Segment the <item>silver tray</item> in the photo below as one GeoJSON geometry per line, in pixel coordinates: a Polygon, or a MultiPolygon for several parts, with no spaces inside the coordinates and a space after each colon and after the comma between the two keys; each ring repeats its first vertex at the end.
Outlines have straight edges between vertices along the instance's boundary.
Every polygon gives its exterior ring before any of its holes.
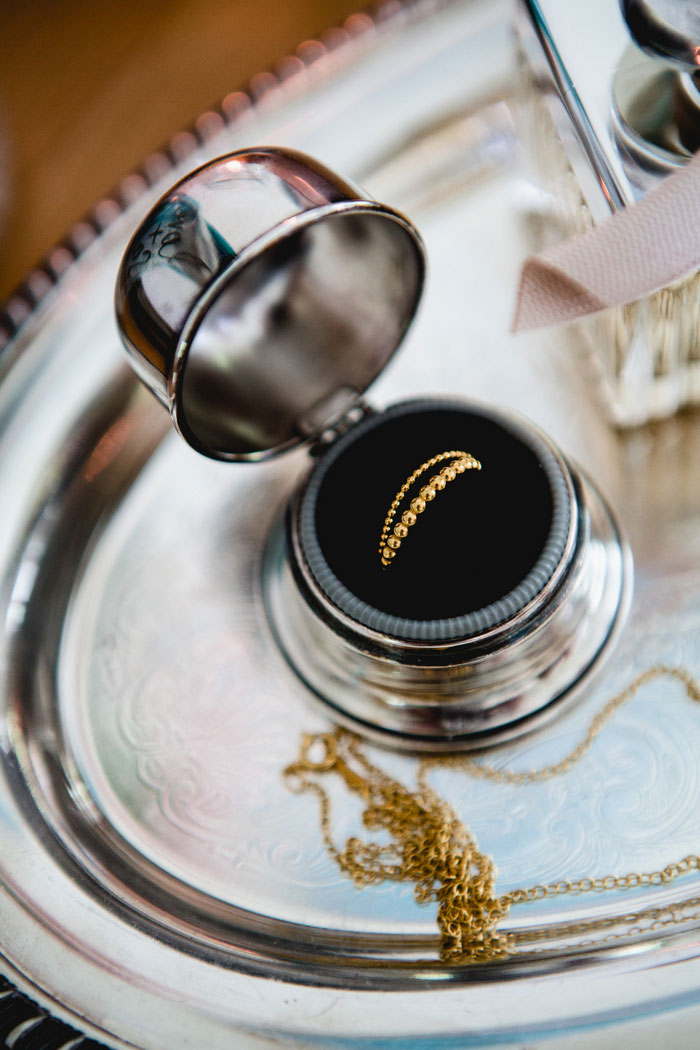
{"type": "MultiPolygon", "coordinates": [[[[234,148],[269,142],[304,149],[415,219],[427,242],[431,271],[423,306],[403,349],[371,393],[375,406],[420,393],[460,394],[522,411],[550,433],[605,489],[628,531],[637,565],[630,619],[613,655],[579,704],[544,730],[487,757],[504,770],[555,762],[583,737],[596,711],[639,673],[660,663],[700,671],[700,425],[690,415],[623,436],[604,423],[585,362],[561,333],[512,337],[508,322],[536,198],[522,151],[511,4],[456,2],[385,9],[374,25],[361,15],[313,51],[255,82],[256,100],[237,92],[175,145],[172,158],[157,157],[60,250],[8,306],[6,348],[0,359],[0,557],[4,629],[0,643],[0,970],[51,1012],[114,1047],[306,1047],[627,1046],[690,1045],[700,1019],[700,927],[696,871],[667,885],[554,897],[513,908],[502,927],[516,936],[510,957],[478,966],[441,964],[434,905],[418,906],[407,883],[355,888],[324,850],[314,798],[291,794],[280,774],[297,753],[302,732],[329,727],[276,648],[263,608],[265,538],[309,461],[303,451],[261,466],[206,461],[185,447],[124,364],[111,307],[115,273],[128,236],[159,193],[193,166],[234,148]]],[[[663,868],[696,849],[700,709],[672,679],[658,678],[614,715],[583,759],[566,775],[529,786],[503,786],[442,768],[431,779],[498,864],[498,888],[663,868]]],[[[332,784],[336,839],[361,831],[359,799],[332,784]]],[[[406,785],[415,783],[416,760],[367,747],[371,759],[406,785]]]]}

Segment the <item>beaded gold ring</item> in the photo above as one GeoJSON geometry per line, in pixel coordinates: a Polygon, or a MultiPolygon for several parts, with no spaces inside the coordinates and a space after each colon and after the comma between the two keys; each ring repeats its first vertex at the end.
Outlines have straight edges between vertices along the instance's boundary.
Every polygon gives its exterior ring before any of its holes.
{"type": "Polygon", "coordinates": [[[379,546],[382,567],[386,568],[390,566],[409,530],[426,507],[446,485],[467,470],[481,470],[481,463],[470,454],[459,450],[452,450],[440,453],[421,464],[406,480],[394,498],[384,520],[379,546]],[[400,522],[393,524],[399,506],[415,482],[423,473],[444,460],[453,460],[447,464],[424,485],[410,502],[409,509],[403,511],[400,522]]]}

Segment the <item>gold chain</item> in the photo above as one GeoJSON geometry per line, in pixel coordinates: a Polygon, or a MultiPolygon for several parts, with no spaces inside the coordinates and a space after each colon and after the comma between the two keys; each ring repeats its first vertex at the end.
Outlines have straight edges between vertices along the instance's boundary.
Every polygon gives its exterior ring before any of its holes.
{"type": "Polygon", "coordinates": [[[509,953],[508,938],[496,932],[496,926],[510,908],[495,897],[495,865],[490,857],[477,849],[476,842],[450,806],[428,787],[414,794],[371,763],[361,751],[358,739],[340,728],[333,733],[303,736],[300,758],[284,771],[294,790],[314,792],[320,802],[322,838],[329,853],[341,870],[362,886],[387,880],[414,882],[417,903],[438,902],[437,921],[441,936],[441,956],[446,962],[467,957],[473,960],[492,959],[509,953]],[[340,851],[332,840],[330,802],[326,790],[309,775],[332,771],[340,775],[350,789],[359,794],[364,801],[363,824],[369,831],[386,830],[395,841],[385,846],[350,837],[340,851]]]}
{"type": "MultiPolygon", "coordinates": [[[[659,665],[648,669],[614,697],[595,715],[584,738],[562,760],[536,770],[508,771],[475,760],[465,755],[431,756],[419,761],[416,791],[410,791],[368,760],[357,737],[344,730],[303,736],[300,757],[283,772],[292,790],[314,793],[319,801],[322,839],[327,850],[341,870],[361,886],[388,880],[413,883],[417,903],[437,902],[441,960],[448,962],[477,962],[507,956],[515,945],[541,940],[543,931],[533,930],[504,935],[496,929],[513,905],[564,895],[667,885],[688,872],[700,870],[700,856],[693,854],[653,872],[568,879],[516,889],[496,897],[495,886],[496,869],[493,859],[479,850],[475,839],[449,804],[438,796],[428,783],[428,772],[436,766],[460,769],[471,776],[503,784],[522,785],[538,783],[568,772],[588,751],[608,720],[646,684],[666,676],[682,683],[690,700],[700,702],[700,684],[682,668],[659,665]],[[363,824],[369,831],[386,830],[394,841],[384,845],[349,837],[342,850],[336,846],[332,836],[330,796],[316,778],[331,771],[341,776],[347,786],[364,801],[363,824]]],[[[655,929],[689,918],[685,910],[677,906],[648,908],[620,917],[586,920],[557,927],[558,935],[573,935],[614,928],[624,923],[627,934],[646,921],[655,929]]],[[[699,898],[685,903],[697,908],[699,898]]]]}

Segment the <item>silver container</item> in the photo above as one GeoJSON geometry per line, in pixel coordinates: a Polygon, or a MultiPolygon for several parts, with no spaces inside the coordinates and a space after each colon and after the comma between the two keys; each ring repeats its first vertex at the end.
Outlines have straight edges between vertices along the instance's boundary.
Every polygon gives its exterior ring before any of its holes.
{"type": "MultiPolygon", "coordinates": [[[[197,450],[217,459],[248,461],[281,454],[307,440],[318,462],[290,512],[285,557],[271,559],[264,581],[272,624],[287,657],[307,685],[351,727],[402,748],[479,747],[525,731],[583,685],[616,632],[628,606],[631,560],[611,512],[590,482],[584,483],[548,439],[523,420],[445,399],[396,405],[376,415],[359,398],[398,347],[413,317],[422,288],[424,264],[421,239],[409,221],[299,152],[268,147],[226,154],[182,179],[161,198],[134,233],[120,267],[116,291],[117,322],[132,365],[169,411],[180,434],[197,450]],[[393,496],[416,467],[437,452],[467,448],[484,467],[441,491],[387,572],[377,555],[380,530],[393,496]]],[[[417,495],[427,476],[408,491],[406,501],[417,495]]]]}
{"type": "Polygon", "coordinates": [[[380,742],[404,749],[478,749],[524,733],[551,717],[582,690],[625,619],[631,587],[631,556],[612,513],[594,485],[569,465],[551,441],[528,422],[502,410],[458,401],[432,399],[399,403],[356,424],[326,450],[296,495],[286,518],[286,537],[273,535],[265,573],[267,608],[280,645],[301,678],[342,722],[380,742]],[[446,512],[442,493],[403,545],[419,548],[408,566],[409,552],[403,549],[387,571],[382,569],[375,549],[383,512],[376,499],[376,474],[401,477],[399,449],[409,464],[421,458],[404,447],[417,432],[419,447],[470,447],[484,466],[477,478],[460,478],[464,499],[446,512]]]}

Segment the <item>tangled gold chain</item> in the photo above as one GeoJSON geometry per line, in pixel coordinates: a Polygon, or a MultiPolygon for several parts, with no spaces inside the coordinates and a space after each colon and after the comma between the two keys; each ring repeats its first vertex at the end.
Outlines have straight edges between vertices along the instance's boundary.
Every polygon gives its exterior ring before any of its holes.
{"type": "MultiPolygon", "coordinates": [[[[495,890],[496,867],[492,858],[478,849],[477,842],[449,804],[438,796],[428,783],[428,772],[436,766],[460,769],[471,776],[503,784],[525,785],[544,781],[567,772],[586,754],[608,720],[646,684],[666,676],[682,683],[689,698],[700,703],[700,684],[684,669],[660,665],[648,669],[604,705],[594,717],[583,740],[560,761],[536,770],[509,772],[462,755],[431,756],[419,761],[416,792],[409,790],[368,760],[357,737],[344,730],[303,736],[300,757],[283,772],[293,790],[314,793],[319,801],[322,837],[327,851],[341,869],[360,886],[387,880],[414,882],[417,903],[437,902],[441,960],[448,962],[475,962],[507,956],[515,945],[540,940],[542,931],[520,931],[517,935],[500,933],[497,927],[513,905],[564,895],[668,885],[681,876],[700,869],[700,856],[693,854],[653,872],[568,879],[512,890],[497,897],[495,890]],[[332,834],[330,798],[316,777],[331,772],[337,773],[364,802],[363,822],[368,831],[385,830],[393,840],[386,846],[349,837],[341,850],[335,845],[332,834]]],[[[628,935],[644,921],[656,928],[688,919],[688,911],[664,907],[643,909],[618,917],[586,920],[561,926],[568,936],[615,928],[623,922],[628,935]]],[[[700,908],[700,897],[685,903],[689,907],[700,908]]]]}

